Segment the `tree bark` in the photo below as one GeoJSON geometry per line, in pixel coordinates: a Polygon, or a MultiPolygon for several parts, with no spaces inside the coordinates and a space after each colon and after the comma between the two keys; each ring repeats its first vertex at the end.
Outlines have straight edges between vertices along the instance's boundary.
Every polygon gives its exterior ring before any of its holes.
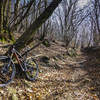
{"type": "Polygon", "coordinates": [[[58,5],[62,0],[53,0],[50,4],[38,18],[33,22],[30,26],[23,34],[19,39],[17,39],[14,45],[15,45],[15,47],[18,51],[25,47],[27,45],[31,43],[29,41],[33,38],[36,31],[47,19],[51,16],[53,12],[56,8],[58,5]]]}
{"type": "Polygon", "coordinates": [[[7,40],[5,41],[12,40],[13,40],[13,37],[10,31],[8,24],[9,19],[11,12],[11,0],[1,0],[0,3],[0,39],[3,40],[7,40]]]}
{"type": "Polygon", "coordinates": [[[2,23],[3,19],[3,0],[0,0],[0,35],[3,27],[3,21],[2,23]]]}

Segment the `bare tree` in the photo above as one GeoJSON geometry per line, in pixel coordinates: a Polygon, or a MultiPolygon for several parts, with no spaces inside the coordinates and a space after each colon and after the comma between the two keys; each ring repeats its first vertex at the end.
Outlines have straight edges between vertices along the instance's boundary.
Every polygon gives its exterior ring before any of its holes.
{"type": "Polygon", "coordinates": [[[23,48],[27,45],[30,44],[31,41],[29,41],[33,38],[36,31],[47,19],[51,16],[53,12],[56,8],[58,5],[62,0],[53,0],[50,4],[43,12],[30,26],[23,34],[16,42],[15,45],[17,50],[19,50],[23,48]]]}

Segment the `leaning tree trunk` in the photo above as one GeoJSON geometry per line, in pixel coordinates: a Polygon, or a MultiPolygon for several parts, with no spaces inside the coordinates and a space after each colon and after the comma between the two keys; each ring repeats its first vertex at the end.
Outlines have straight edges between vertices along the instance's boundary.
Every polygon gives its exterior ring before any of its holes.
{"type": "Polygon", "coordinates": [[[50,4],[38,18],[33,22],[30,26],[23,34],[18,40],[16,40],[15,44],[15,48],[18,50],[20,50],[26,46],[26,45],[30,44],[30,40],[33,38],[36,31],[47,19],[51,16],[53,12],[56,8],[58,5],[62,0],[53,0],[50,4]]]}

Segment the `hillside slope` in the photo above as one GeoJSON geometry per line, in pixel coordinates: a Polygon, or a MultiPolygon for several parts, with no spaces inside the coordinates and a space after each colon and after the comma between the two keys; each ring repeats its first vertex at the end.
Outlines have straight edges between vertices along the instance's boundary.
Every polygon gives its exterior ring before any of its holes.
{"type": "MultiPolygon", "coordinates": [[[[97,53],[94,58],[93,52],[92,54],[90,54],[86,53],[77,51],[77,56],[72,57],[68,55],[66,48],[64,47],[62,42],[58,42],[58,40],[55,44],[55,42],[52,42],[50,47],[46,48],[45,46],[41,45],[37,48],[33,50],[30,54],[30,55],[34,57],[39,65],[39,74],[37,80],[33,82],[27,80],[23,77],[19,75],[17,75],[11,84],[4,88],[0,88],[0,100],[7,100],[7,97],[9,100],[13,99],[11,100],[100,100],[100,77],[99,79],[100,73],[100,68],[98,62],[98,58],[96,58],[97,53]]],[[[2,47],[1,50],[3,53],[2,47]]]]}

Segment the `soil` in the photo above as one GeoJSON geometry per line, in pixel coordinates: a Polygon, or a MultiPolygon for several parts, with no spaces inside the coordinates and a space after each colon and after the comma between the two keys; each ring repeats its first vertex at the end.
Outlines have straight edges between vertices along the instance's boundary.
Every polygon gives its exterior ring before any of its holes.
{"type": "MultiPolygon", "coordinates": [[[[34,82],[29,81],[25,78],[19,75],[16,75],[16,76],[12,82],[12,83],[7,86],[8,87],[0,88],[0,100],[100,100],[100,57],[98,56],[99,52],[82,52],[78,50],[77,51],[77,55],[73,57],[68,56],[66,48],[64,47],[62,42],[57,42],[59,41],[55,42],[52,42],[50,47],[46,47],[42,45],[32,51],[29,55],[33,56],[34,58],[37,62],[39,66],[39,74],[37,78],[34,82]]],[[[2,50],[0,52],[4,52],[4,49],[1,48],[0,50],[2,50]]]]}

